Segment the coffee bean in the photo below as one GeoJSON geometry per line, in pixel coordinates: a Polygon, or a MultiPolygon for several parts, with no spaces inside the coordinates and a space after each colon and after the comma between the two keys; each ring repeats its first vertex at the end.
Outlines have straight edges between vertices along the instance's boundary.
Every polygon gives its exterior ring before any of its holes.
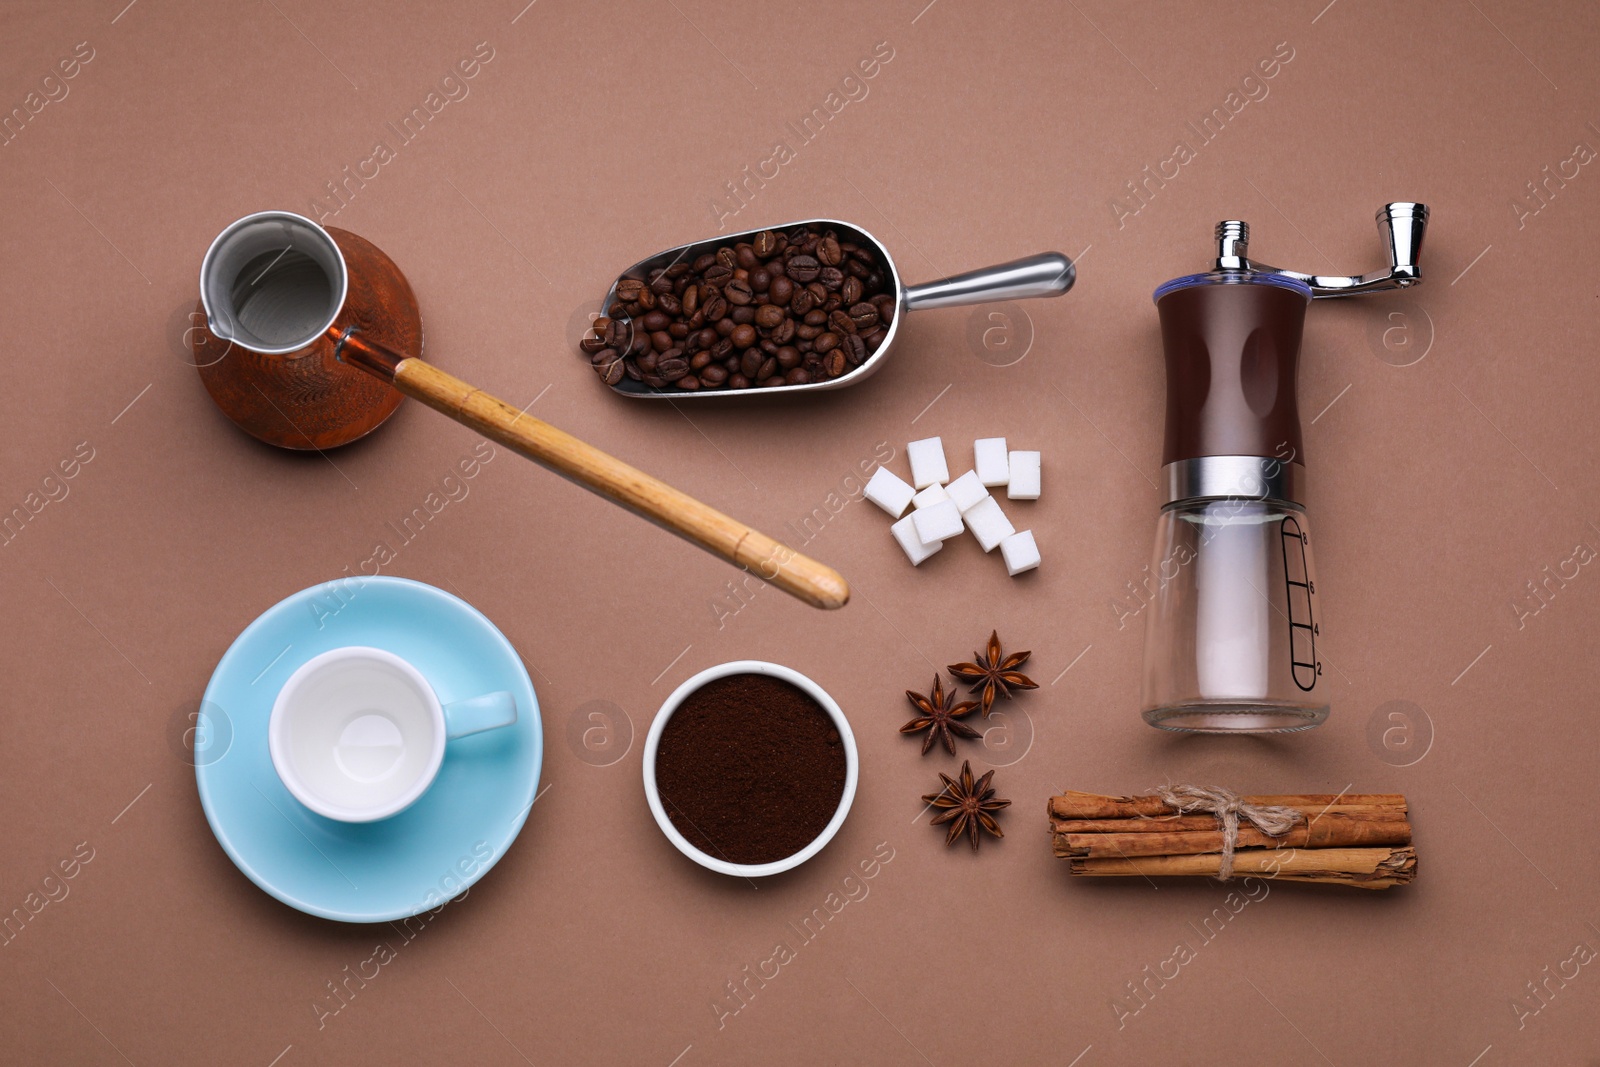
{"type": "Polygon", "coordinates": [[[813,341],[814,351],[821,353],[825,353],[837,348],[840,343],[839,336],[831,331],[827,331],[818,335],[813,341]]]}
{"type": "Polygon", "coordinates": [[[848,315],[856,327],[857,331],[870,330],[878,324],[879,320],[878,309],[870,303],[861,302],[853,305],[849,308],[848,315]]]}
{"type": "Polygon", "coordinates": [[[802,316],[808,313],[816,304],[816,297],[806,288],[797,288],[794,292],[789,303],[790,310],[793,314],[802,316]]]}
{"type": "Polygon", "coordinates": [[[714,344],[710,350],[713,359],[720,361],[726,359],[733,351],[733,343],[729,337],[723,337],[714,344]]]}
{"type": "Polygon", "coordinates": [[[726,381],[729,375],[727,370],[720,366],[714,365],[701,370],[698,376],[703,386],[715,386],[720,385],[726,381]]]}
{"type": "Polygon", "coordinates": [[[796,325],[792,318],[785,317],[770,331],[770,339],[777,345],[787,344],[793,337],[796,325]]]}
{"type": "Polygon", "coordinates": [[[770,378],[776,374],[779,368],[779,364],[775,358],[768,358],[762,362],[756,373],[750,376],[758,382],[770,378]]]}
{"type": "Polygon", "coordinates": [[[673,347],[673,339],[670,334],[663,330],[659,330],[651,333],[649,336],[651,344],[657,352],[664,352],[669,348],[673,347]]]}
{"type": "Polygon", "coordinates": [[[848,313],[841,309],[836,309],[829,314],[828,323],[830,327],[834,332],[842,334],[853,334],[857,332],[857,326],[848,313]]]}
{"type": "Polygon", "coordinates": [[[640,291],[636,301],[638,308],[644,311],[654,309],[657,303],[657,298],[655,293],[649,288],[645,288],[640,291]]]}
{"type": "Polygon", "coordinates": [[[768,291],[768,298],[772,304],[780,306],[786,305],[792,296],[795,289],[795,283],[782,274],[773,275],[768,291]]]}
{"type": "Polygon", "coordinates": [[[803,323],[807,326],[820,327],[825,325],[828,319],[827,313],[818,308],[807,313],[803,319],[803,323]]]}
{"type": "Polygon", "coordinates": [[[676,318],[680,313],[682,307],[679,299],[673,292],[660,295],[657,302],[658,310],[676,318]]]}
{"type": "Polygon", "coordinates": [[[855,366],[861,365],[867,357],[867,345],[859,335],[852,334],[845,337],[841,347],[850,363],[855,366]]]}
{"type": "Polygon", "coordinates": [[[687,391],[694,391],[700,389],[700,382],[695,376],[689,375],[677,380],[674,384],[677,388],[687,391]]]}
{"type": "Polygon", "coordinates": [[[588,354],[593,354],[599,352],[607,347],[603,328],[597,331],[592,328],[579,340],[579,349],[588,354]]]}
{"type": "Polygon", "coordinates": [[[733,278],[733,271],[731,265],[725,265],[719,262],[704,272],[703,278],[706,283],[719,287],[724,285],[733,278]]]}
{"type": "Polygon", "coordinates": [[[743,350],[751,348],[757,340],[757,334],[755,328],[750,325],[739,325],[730,336],[735,348],[743,350]]]}
{"type": "Polygon", "coordinates": [[[705,253],[695,259],[691,266],[691,271],[696,274],[704,274],[712,265],[716,263],[716,257],[714,253],[705,253]]]}
{"type": "Polygon", "coordinates": [[[668,382],[677,381],[689,373],[689,364],[681,358],[659,360],[656,367],[656,375],[668,382]]]}
{"type": "Polygon", "coordinates": [[[824,267],[819,272],[818,279],[829,292],[837,292],[842,286],[845,274],[836,267],[824,267]]]}
{"type": "Polygon", "coordinates": [[[836,266],[843,260],[843,252],[837,239],[831,236],[822,238],[817,247],[816,258],[823,264],[827,266],[836,266]]]}
{"type": "Polygon", "coordinates": [[[681,297],[681,313],[687,316],[691,316],[695,313],[699,306],[700,291],[697,285],[691,284],[686,287],[681,297]]]}
{"type": "Polygon", "coordinates": [[[734,249],[730,247],[722,247],[716,253],[716,262],[730,271],[739,265],[737,255],[734,249]]]}
{"type": "Polygon", "coordinates": [[[830,378],[837,378],[845,372],[847,363],[845,353],[836,347],[828,353],[824,361],[824,370],[830,378]]]}
{"type": "Polygon", "coordinates": [[[717,357],[713,354],[713,350],[703,350],[694,355],[690,360],[688,365],[690,370],[697,372],[710,365],[717,357]]]}
{"type": "Polygon", "coordinates": [[[880,327],[863,336],[864,342],[869,350],[876,351],[886,336],[886,331],[880,327]]]}
{"type": "Polygon", "coordinates": [[[853,305],[861,300],[863,289],[860,279],[852,276],[845,279],[840,291],[841,301],[846,305],[853,305]]]}
{"type": "Polygon", "coordinates": [[[760,261],[750,244],[742,242],[735,246],[735,253],[738,266],[748,271],[753,271],[759,267],[760,261]]]}
{"type": "Polygon", "coordinates": [[[784,346],[779,348],[775,358],[778,364],[782,369],[787,370],[799,365],[801,361],[801,354],[797,348],[792,346],[784,346]]]}
{"type": "Polygon", "coordinates": [[[749,305],[754,298],[754,291],[748,282],[737,279],[733,279],[724,286],[723,293],[727,301],[735,305],[749,305]]]}
{"type": "Polygon", "coordinates": [[[755,324],[765,329],[770,329],[776,326],[785,319],[783,309],[771,304],[762,304],[755,313],[755,324]]]}
{"type": "Polygon", "coordinates": [[[810,383],[811,378],[810,374],[804,368],[798,367],[788,371],[784,379],[786,384],[795,385],[810,383]]]}
{"type": "Polygon", "coordinates": [[[729,389],[748,389],[751,385],[751,379],[742,374],[731,374],[726,382],[729,389]]]}
{"type": "Polygon", "coordinates": [[[656,310],[645,315],[642,321],[645,329],[652,332],[665,330],[671,319],[667,312],[656,310]]]}
{"type": "Polygon", "coordinates": [[[810,282],[817,278],[820,268],[818,261],[810,255],[800,254],[789,259],[785,266],[785,272],[788,277],[803,284],[810,282]]]}
{"type": "Polygon", "coordinates": [[[759,348],[749,348],[744,353],[740,361],[740,371],[747,376],[756,378],[761,367],[768,359],[759,348]]]}
{"type": "Polygon", "coordinates": [[[727,314],[728,302],[718,293],[714,293],[707,301],[702,309],[708,322],[722,319],[727,314]]]}
{"type": "Polygon", "coordinates": [[[619,281],[615,290],[615,299],[626,302],[631,302],[637,300],[640,292],[644,287],[644,283],[640,279],[626,278],[619,281]]]}
{"type": "Polygon", "coordinates": [[[773,231],[762,231],[753,238],[752,247],[757,256],[763,259],[769,258],[777,252],[778,244],[778,237],[773,231]]]}

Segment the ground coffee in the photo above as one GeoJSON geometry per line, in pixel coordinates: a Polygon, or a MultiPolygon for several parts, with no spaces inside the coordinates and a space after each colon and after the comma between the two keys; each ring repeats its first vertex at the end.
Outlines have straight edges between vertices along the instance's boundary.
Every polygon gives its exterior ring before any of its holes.
{"type": "Polygon", "coordinates": [[[673,824],[689,842],[710,856],[740,864],[765,864],[795,855],[822,833],[840,805],[846,778],[846,750],[830,716],[812,697],[787,681],[761,674],[737,674],[710,681],[689,695],[672,715],[662,732],[656,758],[656,783],[663,805],[673,824]]]}

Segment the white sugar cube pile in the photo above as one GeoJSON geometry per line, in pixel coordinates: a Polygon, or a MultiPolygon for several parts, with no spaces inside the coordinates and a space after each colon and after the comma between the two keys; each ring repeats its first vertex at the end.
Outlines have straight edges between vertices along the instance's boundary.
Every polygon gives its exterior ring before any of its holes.
{"type": "Polygon", "coordinates": [[[1010,450],[1005,437],[978,439],[973,444],[973,468],[951,481],[942,438],[933,437],[908,443],[906,451],[911,470],[910,484],[880,465],[865,487],[864,495],[896,520],[890,531],[914,566],[941,550],[945,541],[969,530],[986,554],[999,547],[1008,573],[1014,576],[1040,566],[1040,553],[1031,529],[1018,532],[991,490],[1005,487],[1007,500],[1038,500],[1041,482],[1041,456],[1039,451],[1010,450]]]}

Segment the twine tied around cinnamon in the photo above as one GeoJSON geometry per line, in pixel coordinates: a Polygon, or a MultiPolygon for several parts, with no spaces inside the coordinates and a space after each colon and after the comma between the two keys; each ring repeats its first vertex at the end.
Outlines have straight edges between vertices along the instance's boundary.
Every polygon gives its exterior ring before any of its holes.
{"type": "Polygon", "coordinates": [[[1184,784],[1156,790],[1160,799],[1179,814],[1200,811],[1213,813],[1219,820],[1223,837],[1220,866],[1216,879],[1224,882],[1231,879],[1241,817],[1269,837],[1280,837],[1287,833],[1304,818],[1303,812],[1291,807],[1249,804],[1238,794],[1224,788],[1184,784]]]}

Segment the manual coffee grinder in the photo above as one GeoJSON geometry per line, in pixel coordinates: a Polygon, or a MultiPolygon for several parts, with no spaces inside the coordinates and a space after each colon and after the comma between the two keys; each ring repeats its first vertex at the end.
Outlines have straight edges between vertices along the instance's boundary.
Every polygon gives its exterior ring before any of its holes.
{"type": "Polygon", "coordinates": [[[1163,470],[1165,497],[1157,528],[1143,668],[1141,712],[1149,724],[1166,730],[1220,733],[1292,732],[1314,727],[1327,718],[1329,703],[1318,646],[1319,618],[1306,499],[1305,457],[1297,405],[1297,367],[1306,307],[1314,300],[1407,288],[1421,281],[1418,261],[1429,210],[1421,203],[1390,203],[1376,214],[1390,268],[1352,277],[1310,275],[1255,263],[1248,258],[1248,224],[1225,220],[1216,226],[1218,254],[1212,271],[1172,279],[1155,290],[1168,378],[1163,470]]]}

